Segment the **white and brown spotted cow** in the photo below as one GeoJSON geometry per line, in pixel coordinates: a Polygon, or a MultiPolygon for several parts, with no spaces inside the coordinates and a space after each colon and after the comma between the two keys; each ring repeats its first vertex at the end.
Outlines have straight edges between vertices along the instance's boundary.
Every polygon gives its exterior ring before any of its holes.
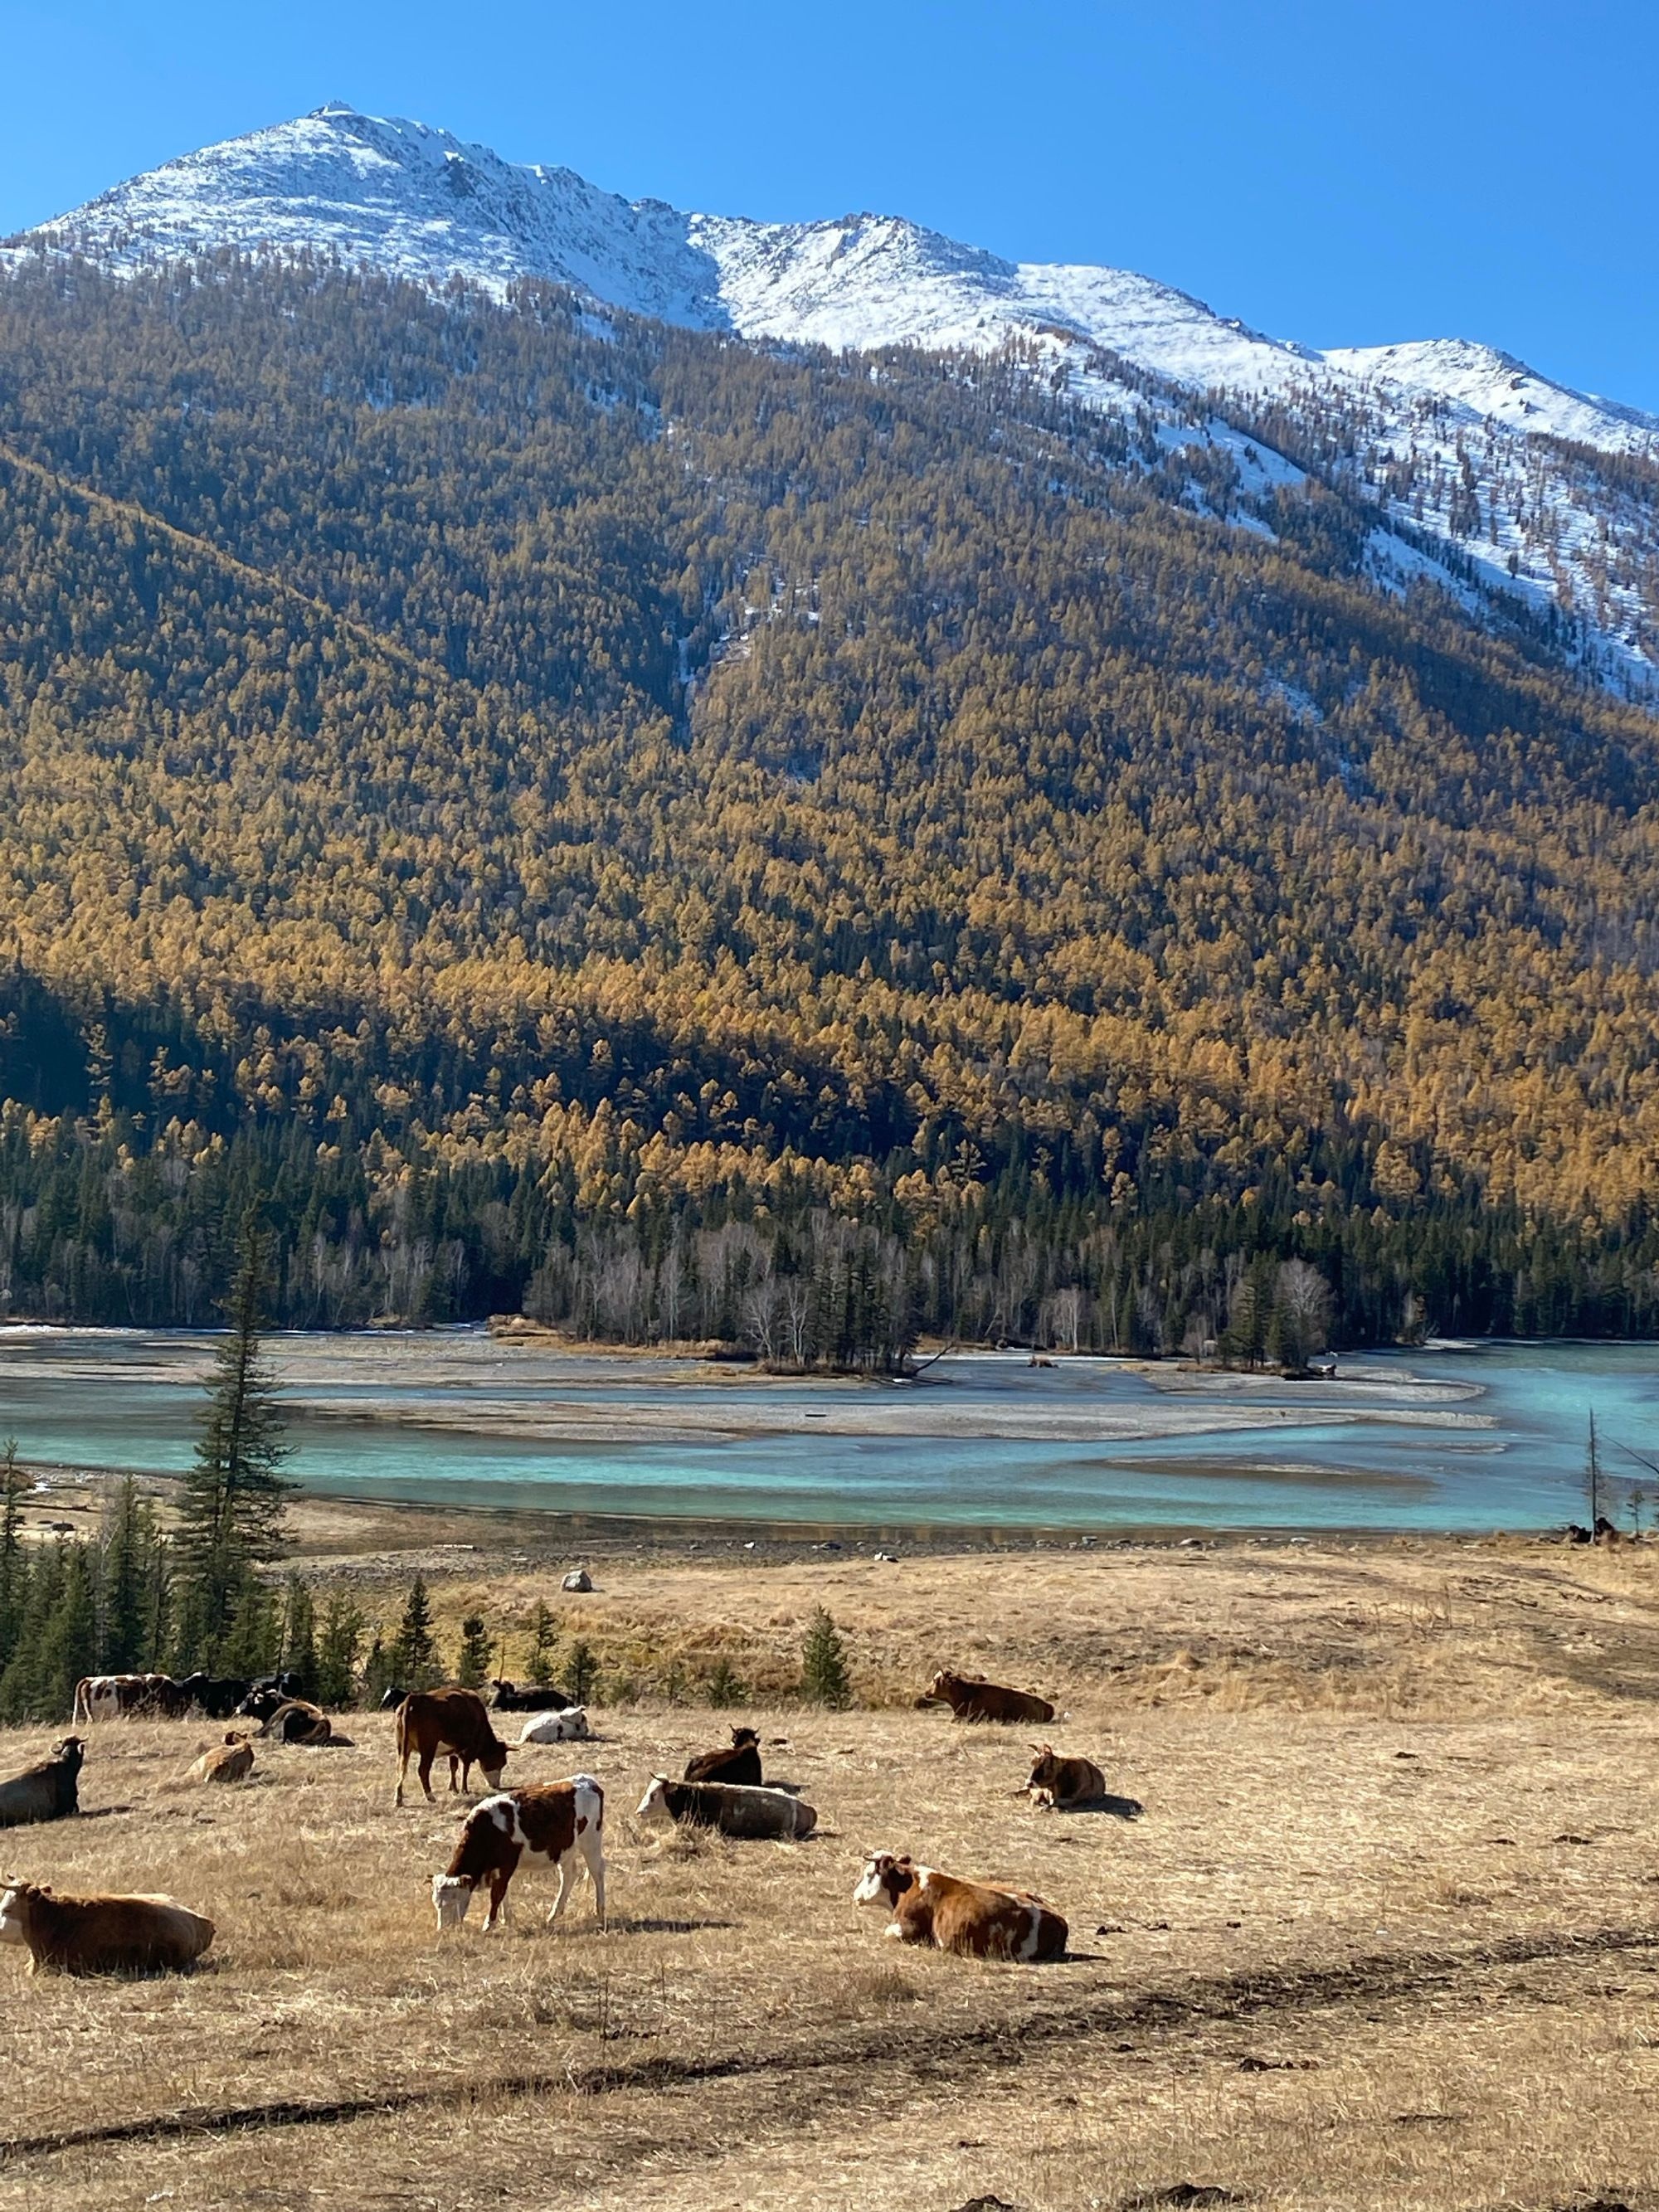
{"type": "Polygon", "coordinates": [[[76,1684],[72,1718],[76,1724],[123,1717],[179,1717],[188,1710],[193,1699],[179,1683],[163,1673],[101,1675],[83,1678],[76,1684]]]}
{"type": "Polygon", "coordinates": [[[1058,1960],[1065,1955],[1068,1936],[1067,1923],[1030,1893],[951,1876],[905,1857],[881,1852],[870,1856],[854,1893],[855,1903],[884,1905],[892,1915],[884,1934],[897,1941],[934,1947],[963,1955],[1028,1963],[1058,1960]]]}
{"type": "Polygon", "coordinates": [[[524,1858],[543,1863],[558,1874],[560,1888],[547,1920],[556,1922],[584,1867],[593,1887],[596,1914],[602,1926],[605,1918],[605,1871],[603,1850],[604,1794],[600,1784],[591,1776],[581,1774],[557,1783],[529,1786],[486,1797],[470,1811],[447,1870],[433,1879],[432,1892],[440,1931],[460,1925],[479,1884],[489,1884],[490,1903],[483,1929],[488,1934],[497,1923],[512,1878],[524,1858]]]}

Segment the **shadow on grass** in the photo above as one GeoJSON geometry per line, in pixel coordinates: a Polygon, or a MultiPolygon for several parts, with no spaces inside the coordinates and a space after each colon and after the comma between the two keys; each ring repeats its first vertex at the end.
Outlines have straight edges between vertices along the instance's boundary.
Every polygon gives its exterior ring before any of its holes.
{"type": "Polygon", "coordinates": [[[1091,1814],[1105,1815],[1125,1820],[1137,1820],[1143,1815],[1145,1809],[1142,1801],[1109,1793],[1098,1797],[1054,1807],[1054,1810],[1061,1815],[1091,1814]]]}
{"type": "Polygon", "coordinates": [[[738,1924],[729,1920],[714,1918],[679,1918],[619,1916],[613,1915],[608,1919],[605,1932],[613,1935],[672,1935],[731,1930],[738,1924]]]}

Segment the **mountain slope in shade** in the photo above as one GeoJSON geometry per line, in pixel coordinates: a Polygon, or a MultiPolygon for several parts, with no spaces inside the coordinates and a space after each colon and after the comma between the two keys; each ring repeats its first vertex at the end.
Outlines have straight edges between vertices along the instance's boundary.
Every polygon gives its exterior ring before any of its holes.
{"type": "MultiPolygon", "coordinates": [[[[1100,407],[1143,408],[1148,402],[1100,351],[1187,388],[1215,393],[1218,416],[1243,424],[1256,444],[1321,453],[1320,471],[1370,498],[1417,553],[1448,547],[1465,598],[1500,617],[1505,599],[1573,617],[1572,652],[1594,673],[1624,688],[1647,688],[1659,667],[1659,501],[1594,456],[1659,466],[1659,417],[1555,384],[1502,351],[1458,338],[1320,352],[1262,335],[1155,279],[1108,267],[1016,264],[896,217],[860,215],[799,225],[681,212],[658,200],[626,201],[564,168],[517,164],[422,123],[367,116],[339,104],[166,164],[27,234],[9,250],[76,252],[117,270],[221,249],[319,251],[419,282],[460,275],[497,291],[531,276],[572,284],[603,306],[754,338],[864,349],[899,343],[987,353],[1020,340],[1044,349],[1079,396],[1100,407]],[[1590,453],[1559,453],[1539,441],[1562,440],[1590,453]]],[[[1380,581],[1425,569],[1393,544],[1378,558],[1380,581]]]]}

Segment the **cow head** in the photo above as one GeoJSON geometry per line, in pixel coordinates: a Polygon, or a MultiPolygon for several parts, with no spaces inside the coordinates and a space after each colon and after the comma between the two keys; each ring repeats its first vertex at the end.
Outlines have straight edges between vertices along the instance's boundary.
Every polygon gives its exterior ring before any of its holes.
{"type": "Polygon", "coordinates": [[[459,1927],[465,1918],[475,1887],[473,1881],[465,1876],[439,1874],[432,1878],[432,1894],[440,1933],[459,1927]]]}
{"type": "Polygon", "coordinates": [[[671,1819],[672,1815],[667,1796],[667,1778],[659,1774],[653,1777],[636,1810],[636,1817],[644,1820],[671,1819]]]}
{"type": "Polygon", "coordinates": [[[0,1943],[23,1944],[27,1942],[33,1900],[40,1893],[36,1885],[0,1877],[0,1943]]]}
{"type": "Polygon", "coordinates": [[[234,1708],[234,1717],[246,1717],[265,1723],[289,1699],[273,1686],[253,1688],[234,1708]]]}
{"type": "Polygon", "coordinates": [[[408,1693],[401,1687],[388,1686],[380,1701],[379,1711],[391,1711],[403,1704],[408,1693]]]}
{"type": "Polygon", "coordinates": [[[759,1748],[760,1740],[757,1732],[750,1727],[733,1727],[731,1732],[733,1748],[740,1750],[750,1747],[759,1748]]]}
{"type": "Polygon", "coordinates": [[[911,1857],[883,1852],[869,1856],[854,1893],[854,1902],[862,1905],[881,1905],[890,1911],[917,1878],[911,1857]]]}
{"type": "Polygon", "coordinates": [[[1034,1755],[1034,1763],[1024,1788],[1027,1791],[1045,1788],[1052,1788],[1057,1781],[1061,1762],[1049,1746],[1031,1746],[1034,1755]]]}
{"type": "Polygon", "coordinates": [[[84,1740],[70,1735],[54,1745],[51,1756],[52,1760],[70,1765],[77,1774],[84,1762],[85,1749],[84,1740]]]}
{"type": "Polygon", "coordinates": [[[936,1674],[918,1703],[936,1703],[953,1704],[963,1686],[961,1677],[948,1670],[940,1670],[936,1674]]]}

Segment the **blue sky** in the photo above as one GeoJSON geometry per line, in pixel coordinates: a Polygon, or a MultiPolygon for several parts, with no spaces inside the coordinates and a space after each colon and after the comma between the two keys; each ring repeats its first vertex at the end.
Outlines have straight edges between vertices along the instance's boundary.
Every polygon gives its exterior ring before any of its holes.
{"type": "Polygon", "coordinates": [[[416,0],[217,0],[94,5],[82,0],[0,0],[0,234],[43,218],[171,155],[333,100],[438,123],[514,158],[568,163],[608,187],[692,207],[780,218],[894,210],[1017,258],[1103,261],[1149,271],[1268,331],[1321,345],[1458,334],[1506,346],[1558,379],[1659,410],[1659,208],[1654,149],[1659,101],[1659,6],[1650,0],[835,0],[809,8],[416,0]]]}

